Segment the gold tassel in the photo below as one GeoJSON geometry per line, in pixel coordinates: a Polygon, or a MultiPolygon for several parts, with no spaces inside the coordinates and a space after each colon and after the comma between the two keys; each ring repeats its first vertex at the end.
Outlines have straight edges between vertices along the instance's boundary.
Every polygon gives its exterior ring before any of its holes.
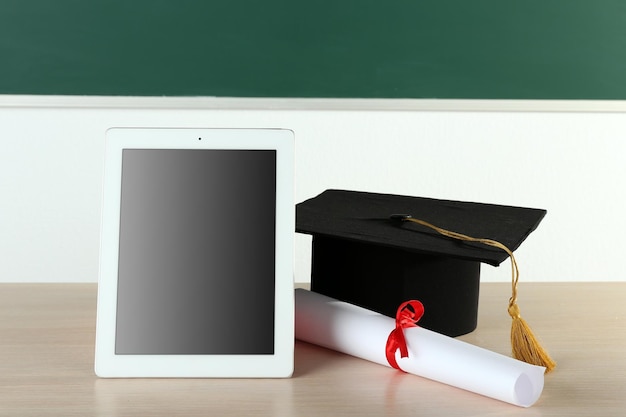
{"type": "Polygon", "coordinates": [[[519,279],[519,270],[513,253],[503,244],[497,241],[491,239],[477,238],[472,237],[440,228],[422,220],[416,219],[409,216],[405,216],[401,220],[416,223],[434,230],[444,236],[463,241],[475,242],[498,248],[504,250],[510,256],[512,271],[512,295],[509,301],[508,312],[512,319],[511,336],[512,356],[517,359],[535,365],[546,367],[545,373],[551,372],[556,367],[556,363],[541,345],[533,333],[526,321],[521,317],[517,301],[517,286],[519,279]]]}
{"type": "Polygon", "coordinates": [[[512,353],[513,357],[520,360],[528,363],[546,367],[546,373],[551,372],[556,366],[555,362],[540,344],[527,323],[519,314],[519,309],[516,304],[510,306],[508,311],[512,318],[511,337],[512,353]]]}
{"type": "Polygon", "coordinates": [[[519,270],[515,258],[509,249],[502,245],[509,255],[511,260],[512,270],[512,295],[509,301],[508,312],[512,319],[511,336],[512,356],[517,359],[535,365],[542,366],[546,368],[545,372],[548,373],[555,369],[556,363],[541,345],[529,326],[525,320],[521,317],[519,308],[517,304],[517,286],[519,279],[519,270]]]}

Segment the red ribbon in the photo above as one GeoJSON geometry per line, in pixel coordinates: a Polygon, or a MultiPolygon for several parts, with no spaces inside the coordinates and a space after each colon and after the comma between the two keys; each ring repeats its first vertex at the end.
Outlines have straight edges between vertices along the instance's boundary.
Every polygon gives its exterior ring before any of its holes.
{"type": "Polygon", "coordinates": [[[386,357],[390,365],[394,368],[400,370],[396,360],[396,351],[399,349],[402,358],[408,357],[408,350],[404,334],[403,329],[411,327],[417,327],[416,323],[424,315],[424,305],[419,301],[415,300],[411,300],[401,304],[396,313],[396,327],[390,334],[387,340],[386,347],[386,357]]]}

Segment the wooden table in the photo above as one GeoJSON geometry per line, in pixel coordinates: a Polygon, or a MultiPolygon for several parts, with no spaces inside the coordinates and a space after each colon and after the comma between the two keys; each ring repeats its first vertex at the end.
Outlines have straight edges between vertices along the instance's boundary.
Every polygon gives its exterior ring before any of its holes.
{"type": "MultiPolygon", "coordinates": [[[[0,416],[119,416],[187,416],[200,415],[225,416],[425,416],[617,416],[626,414],[626,283],[528,283],[520,285],[519,302],[523,315],[560,365],[547,377],[542,396],[532,408],[524,409],[332,351],[301,342],[296,342],[295,375],[290,379],[98,379],[93,372],[96,284],[0,284],[0,416]]],[[[508,355],[510,319],[506,312],[509,284],[482,283],[478,330],[460,339],[508,355]]]]}

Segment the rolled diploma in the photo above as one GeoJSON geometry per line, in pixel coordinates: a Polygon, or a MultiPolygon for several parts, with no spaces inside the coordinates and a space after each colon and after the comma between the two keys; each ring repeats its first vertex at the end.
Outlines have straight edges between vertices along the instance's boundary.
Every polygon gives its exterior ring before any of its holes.
{"type": "MultiPolygon", "coordinates": [[[[404,371],[519,406],[528,407],[535,403],[543,390],[545,368],[529,364],[420,327],[404,328],[409,356],[403,359],[396,351],[397,364],[404,371]]],[[[390,366],[386,359],[385,350],[388,336],[395,327],[395,319],[303,289],[296,289],[295,301],[296,311],[295,338],[383,365],[390,366]]]]}

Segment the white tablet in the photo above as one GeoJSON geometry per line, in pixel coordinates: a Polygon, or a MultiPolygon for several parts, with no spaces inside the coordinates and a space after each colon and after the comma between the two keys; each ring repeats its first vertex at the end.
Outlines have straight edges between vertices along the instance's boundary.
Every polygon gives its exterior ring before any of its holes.
{"type": "Polygon", "coordinates": [[[107,131],[101,233],[101,254],[97,310],[95,372],[99,377],[290,377],[293,370],[294,336],[293,241],[295,219],[293,195],[293,176],[294,140],[292,131],[273,129],[149,129],[115,128],[107,131]]]}

